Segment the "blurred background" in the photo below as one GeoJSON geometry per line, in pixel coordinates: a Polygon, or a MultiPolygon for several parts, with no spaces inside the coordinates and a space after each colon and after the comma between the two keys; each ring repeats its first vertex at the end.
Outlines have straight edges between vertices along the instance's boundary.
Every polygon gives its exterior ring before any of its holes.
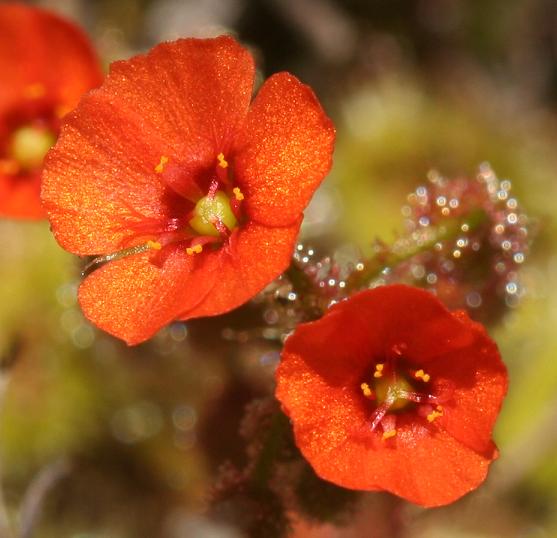
{"type": "MultiPolygon", "coordinates": [[[[555,207],[557,200],[557,3],[552,0],[63,0],[36,2],[83,25],[93,40],[105,65],[141,52],[163,40],[233,33],[255,53],[261,77],[286,69],[313,87],[338,129],[334,168],[305,215],[304,241],[326,251],[353,244],[368,251],[375,237],[390,242],[402,229],[401,206],[433,167],[447,177],[475,176],[481,162],[488,161],[499,177],[512,180],[513,191],[537,227],[537,236],[521,274],[524,296],[489,328],[510,370],[510,390],[494,435],[501,452],[485,485],[452,506],[427,511],[405,503],[399,510],[411,537],[422,538],[551,538],[557,535],[557,272],[555,207]]],[[[59,478],[45,499],[35,536],[85,538],[238,538],[240,531],[204,516],[209,488],[222,462],[246,463],[239,427],[246,403],[271,393],[280,344],[245,329],[274,322],[264,304],[248,305],[226,316],[173,325],[140,347],[131,348],[88,325],[75,304],[81,261],[61,250],[51,236],[46,222],[0,221],[0,352],[4,366],[2,411],[0,419],[0,467],[6,505],[14,517],[30,484],[38,488],[37,476],[59,478]]],[[[293,532],[300,537],[383,537],[382,515],[391,497],[374,493],[364,496],[344,528],[298,522],[293,532]]]]}

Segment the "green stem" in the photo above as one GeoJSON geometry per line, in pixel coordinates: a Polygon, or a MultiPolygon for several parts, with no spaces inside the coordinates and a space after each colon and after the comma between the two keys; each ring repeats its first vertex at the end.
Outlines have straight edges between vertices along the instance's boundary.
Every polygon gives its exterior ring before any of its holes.
{"type": "Polygon", "coordinates": [[[356,271],[348,278],[346,289],[348,293],[352,292],[367,286],[387,268],[392,268],[411,259],[419,254],[433,249],[436,243],[456,238],[461,232],[464,225],[468,226],[468,233],[477,229],[486,221],[487,216],[484,210],[478,209],[460,218],[448,219],[438,226],[433,226],[423,229],[421,240],[406,237],[397,242],[408,242],[409,246],[403,252],[394,252],[392,248],[387,254],[382,253],[363,262],[363,269],[356,271]]]}

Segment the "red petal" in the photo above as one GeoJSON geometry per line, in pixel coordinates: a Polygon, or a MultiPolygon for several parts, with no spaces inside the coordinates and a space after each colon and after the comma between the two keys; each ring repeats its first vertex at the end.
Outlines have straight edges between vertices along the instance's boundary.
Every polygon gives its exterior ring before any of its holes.
{"type": "Polygon", "coordinates": [[[166,217],[166,207],[162,201],[168,189],[161,182],[154,169],[159,157],[160,150],[156,150],[157,140],[149,140],[140,135],[139,122],[111,104],[103,93],[96,91],[85,97],[75,113],[71,114],[56,145],[46,156],[41,196],[55,235],[60,244],[69,251],[80,255],[106,253],[121,249],[125,241],[133,238],[137,234],[134,225],[151,220],[155,228],[157,223],[166,217]]]}
{"type": "Polygon", "coordinates": [[[220,263],[220,257],[216,255],[189,256],[180,248],[167,247],[162,253],[147,252],[111,262],[95,271],[84,280],[79,289],[79,300],[84,313],[91,321],[102,329],[124,340],[130,345],[139,343],[147,339],[165,325],[178,317],[181,311],[192,308],[201,301],[213,287],[220,263]],[[164,261],[158,263],[158,257],[164,254],[164,261]]]}
{"type": "Polygon", "coordinates": [[[463,330],[462,324],[451,315],[443,305],[428,292],[404,285],[393,285],[380,287],[353,295],[349,300],[341,302],[332,307],[324,317],[314,322],[298,326],[295,334],[287,342],[285,349],[295,349],[303,356],[309,367],[314,369],[322,375],[332,384],[350,383],[365,376],[366,370],[371,371],[374,362],[380,361],[392,352],[393,346],[403,344],[407,347],[404,354],[407,359],[415,362],[420,368],[430,359],[463,347],[475,340],[475,334],[468,330],[463,330]]]}
{"type": "Polygon", "coordinates": [[[17,218],[36,219],[40,219],[45,217],[43,209],[41,205],[39,196],[40,188],[40,174],[35,174],[21,178],[8,176],[0,174],[0,215],[17,218]]]}
{"type": "Polygon", "coordinates": [[[80,254],[106,252],[119,248],[123,240],[133,235],[133,229],[127,226],[135,210],[148,218],[159,219],[165,211],[168,187],[182,193],[179,177],[172,173],[169,185],[163,184],[167,176],[154,172],[162,155],[169,157],[169,163],[179,163],[185,171],[184,181],[189,181],[216,165],[218,152],[227,153],[232,137],[247,113],[253,80],[253,61],[247,50],[228,37],[207,40],[183,40],[159,45],[147,54],[113,64],[109,75],[99,90],[88,95],[70,118],[56,146],[47,159],[43,191],[43,198],[57,238],[66,249],[80,254]]]}
{"type": "Polygon", "coordinates": [[[421,429],[412,423],[401,426],[400,419],[397,423],[397,436],[384,442],[379,435],[371,438],[362,435],[358,438],[349,439],[337,437],[338,430],[314,430],[307,424],[301,425],[295,422],[295,436],[299,447],[318,475],[325,479],[347,488],[365,490],[386,490],[417,504],[427,507],[441,506],[451,503],[476,488],[485,480],[490,462],[498,456],[492,443],[490,452],[485,455],[479,454],[461,444],[447,433],[439,431],[431,435],[425,428],[421,429]],[[325,439],[317,439],[318,434],[325,439]]]}
{"type": "Polygon", "coordinates": [[[447,386],[451,394],[450,400],[444,405],[444,416],[438,420],[440,426],[459,441],[479,453],[489,447],[492,431],[508,386],[508,375],[495,344],[488,336],[481,325],[470,320],[465,313],[459,313],[456,317],[463,322],[463,330],[473,331],[477,336],[472,345],[431,362],[428,366],[428,372],[435,381],[436,391],[443,394],[444,386],[447,386]]]}
{"type": "Polygon", "coordinates": [[[245,208],[252,219],[270,226],[282,226],[291,224],[303,211],[314,192],[331,167],[335,131],[332,123],[323,111],[312,90],[287,73],[280,73],[271,77],[264,83],[252,105],[245,125],[234,144],[234,170],[238,181],[246,197],[245,208]]]}
{"type": "Polygon", "coordinates": [[[68,107],[74,107],[84,92],[100,84],[102,77],[99,61],[88,39],[78,27],[50,12],[33,7],[13,3],[0,5],[0,70],[4,79],[0,87],[0,110],[23,97],[21,93],[26,86],[37,83],[41,84],[49,97],[68,107]]]}
{"type": "Polygon", "coordinates": [[[288,227],[270,228],[253,223],[249,223],[238,230],[229,252],[221,250],[222,264],[214,287],[205,300],[182,315],[182,319],[220,314],[242,305],[260,291],[275,278],[279,276],[290,264],[294,246],[301,222],[300,218],[296,223],[288,227]]]}

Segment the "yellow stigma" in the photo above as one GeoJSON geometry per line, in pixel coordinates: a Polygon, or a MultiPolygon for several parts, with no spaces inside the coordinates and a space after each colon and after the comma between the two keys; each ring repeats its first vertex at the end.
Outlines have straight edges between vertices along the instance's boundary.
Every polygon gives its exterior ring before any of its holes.
{"type": "Polygon", "coordinates": [[[35,83],[29,85],[24,88],[23,92],[24,96],[28,99],[36,99],[41,97],[45,95],[46,91],[44,86],[40,83],[35,83]]]}
{"type": "Polygon", "coordinates": [[[373,392],[368,384],[364,382],[360,385],[361,391],[362,389],[363,395],[367,398],[372,399],[374,396],[373,392]]]}
{"type": "Polygon", "coordinates": [[[168,157],[164,155],[160,157],[160,159],[159,163],[155,166],[154,171],[159,174],[163,172],[165,165],[168,163],[169,159],[168,157]]]}
{"type": "Polygon", "coordinates": [[[244,200],[244,196],[240,189],[241,188],[235,187],[232,191],[237,201],[241,201],[244,200]]]}
{"type": "Polygon", "coordinates": [[[193,211],[194,217],[189,221],[189,225],[199,234],[205,236],[212,236],[219,237],[221,232],[215,227],[215,223],[220,222],[230,231],[234,229],[237,225],[237,220],[231,208],[229,198],[223,191],[218,191],[213,195],[208,195],[202,198],[197,202],[193,211]]]}
{"type": "Polygon", "coordinates": [[[423,381],[427,383],[430,379],[430,375],[426,373],[425,373],[423,369],[421,369],[415,372],[414,376],[416,379],[420,379],[423,381]]]}
{"type": "Polygon", "coordinates": [[[150,240],[146,242],[149,249],[160,250],[162,249],[162,246],[160,242],[150,240]]]}
{"type": "Polygon", "coordinates": [[[219,153],[217,156],[218,161],[218,165],[223,168],[227,168],[229,165],[225,158],[223,153],[219,153]]]}
{"type": "Polygon", "coordinates": [[[186,252],[188,255],[192,255],[201,253],[203,249],[202,245],[200,244],[196,244],[195,246],[189,247],[186,248],[186,252]]]}
{"type": "Polygon", "coordinates": [[[385,440],[386,440],[395,436],[396,436],[397,432],[396,429],[392,429],[394,430],[391,430],[384,432],[382,437],[384,441],[385,440]]]}
{"type": "Polygon", "coordinates": [[[24,126],[14,131],[11,137],[8,153],[11,158],[16,161],[22,169],[27,170],[40,167],[46,154],[56,141],[55,135],[48,130],[42,128],[31,126],[24,126]]]}
{"type": "Polygon", "coordinates": [[[443,416],[443,409],[441,405],[437,405],[435,410],[434,410],[429,414],[427,416],[427,421],[431,423],[439,417],[443,416]]]}
{"type": "Polygon", "coordinates": [[[380,378],[383,376],[384,364],[382,363],[378,363],[375,367],[374,378],[380,378]]]}

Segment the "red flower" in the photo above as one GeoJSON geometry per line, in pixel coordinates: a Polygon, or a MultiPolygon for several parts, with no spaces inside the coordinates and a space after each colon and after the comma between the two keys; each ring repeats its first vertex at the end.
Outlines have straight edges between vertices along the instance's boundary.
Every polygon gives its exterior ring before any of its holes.
{"type": "Polygon", "coordinates": [[[507,388],[507,374],[496,346],[480,324],[473,322],[462,312],[451,313],[429,292],[401,285],[391,285],[364,291],[332,307],[322,319],[299,326],[286,343],[277,373],[277,396],[293,423],[297,445],[320,477],[345,487],[364,490],[386,490],[423,506],[436,506],[450,503],[478,486],[485,478],[490,462],[497,457],[497,450],[491,439],[492,429],[507,388]]]}
{"type": "Polygon", "coordinates": [[[78,100],[84,92],[101,83],[102,76],[97,58],[83,32],[74,25],[44,10],[19,4],[1,4],[0,9],[0,69],[2,80],[0,87],[0,215],[22,218],[40,218],[44,216],[40,201],[40,179],[43,157],[56,140],[60,127],[61,118],[76,105],[78,100]]]}
{"type": "Polygon", "coordinates": [[[330,167],[335,130],[310,89],[288,73],[275,74],[265,82],[251,105],[254,68],[252,56],[231,37],[204,40],[188,39],[159,45],[147,54],[114,64],[102,87],[86,96],[64,126],[58,143],[47,158],[42,195],[57,240],[66,249],[80,255],[102,254],[101,260],[112,260],[89,275],[80,287],[79,300],[86,315],[100,327],[132,344],[145,340],[170,321],[227,312],[248,300],[288,266],[305,206],[330,167]]]}

